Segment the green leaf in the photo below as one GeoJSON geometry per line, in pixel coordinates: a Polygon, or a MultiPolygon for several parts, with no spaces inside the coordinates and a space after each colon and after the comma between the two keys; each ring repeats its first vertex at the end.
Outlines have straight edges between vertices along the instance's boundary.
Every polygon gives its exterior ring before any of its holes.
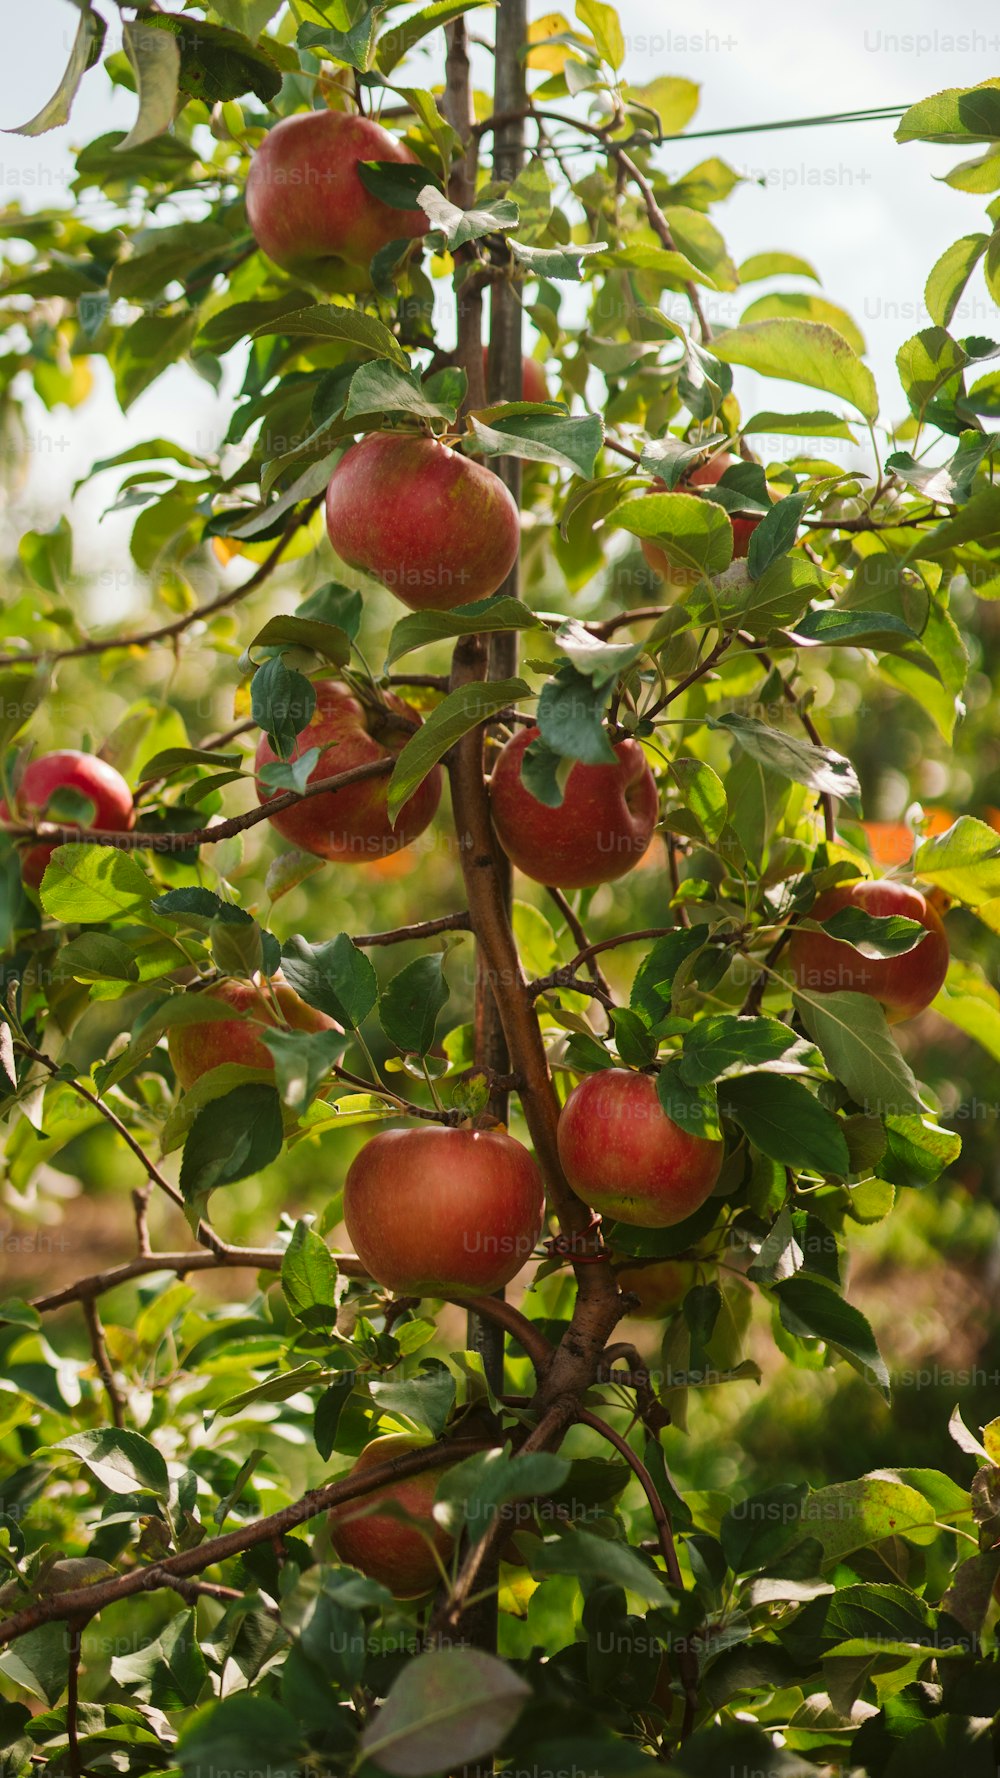
{"type": "Polygon", "coordinates": [[[137,19],[123,26],[123,46],[134,74],[139,101],[139,112],[131,131],[116,147],[118,153],[140,146],[163,133],[171,123],[177,103],[181,58],[177,42],[164,32],[149,27],[137,19]]]}
{"type": "Polygon", "coordinates": [[[683,804],[697,822],[706,839],[713,845],[718,841],[728,818],[728,800],[721,780],[712,768],[696,758],[673,759],[669,766],[670,774],[678,788],[683,804]]]}
{"type": "Polygon", "coordinates": [[[989,244],[989,235],[975,234],[955,240],[937,260],[928,277],[925,289],[925,302],[932,319],[939,327],[948,328],[956,312],[962,292],[968,280],[989,244]]]}
{"type": "Polygon", "coordinates": [[[100,1429],[71,1435],[59,1442],[54,1448],[67,1451],[79,1458],[102,1484],[114,1493],[149,1492],[164,1500],[169,1492],[169,1477],[166,1462],[156,1446],[136,1432],[118,1429],[100,1429]]]}
{"type": "Polygon", "coordinates": [[[824,1567],[832,1566],[852,1552],[933,1523],[935,1510],[922,1495],[887,1471],[873,1474],[854,1481],[843,1482],[811,1492],[804,1506],[803,1521],[809,1535],[822,1545],[824,1567]]]}
{"type": "Polygon", "coordinates": [[[110,1673],[115,1682],[158,1710],[180,1710],[195,1706],[209,1676],[209,1669],[197,1638],[196,1613],[192,1610],[180,1612],[168,1622],[157,1638],[127,1654],[112,1656],[110,1673]]]}
{"type": "Polygon", "coordinates": [[[920,879],[944,890],[946,894],[974,909],[983,908],[1000,898],[1000,836],[984,823],[971,817],[962,816],[944,834],[924,840],[918,848],[914,862],[915,873],[920,879]]]}
{"type": "Polygon", "coordinates": [[[469,418],[478,453],[485,456],[509,456],[552,464],[569,469],[588,480],[593,476],[597,456],[603,443],[604,429],[601,417],[593,414],[573,416],[549,413],[523,414],[505,418],[502,410],[492,410],[489,424],[474,415],[469,418]]]}
{"type": "MultiPolygon", "coordinates": [[[[13,1685],[26,1689],[53,1708],[66,1686],[68,1667],[65,1625],[52,1622],[30,1631],[0,1653],[0,1671],[13,1685]]],[[[22,1778],[16,1767],[11,1778],[22,1778]]],[[[33,1769],[29,1764],[23,1770],[29,1773],[33,1769]]]]}
{"type": "Polygon", "coordinates": [[[83,75],[100,59],[106,33],[106,22],[91,9],[90,0],[74,0],[80,16],[68,63],[59,85],[52,97],[34,117],[20,126],[13,126],[10,132],[30,136],[37,136],[66,123],[83,75]]]}
{"type": "MultiPolygon", "coordinates": [[[[835,1286],[826,1280],[800,1273],[773,1286],[783,1325],[796,1337],[817,1338],[838,1352],[869,1382],[876,1385],[887,1401],[890,1393],[889,1374],[868,1321],[860,1311],[844,1300],[835,1286]]],[[[809,1534],[815,1534],[810,1515],[809,1534]]]]}
{"type": "Polygon", "coordinates": [[[865,419],[874,420],[878,413],[878,398],[874,378],[841,335],[823,323],[794,319],[761,320],[716,335],[712,342],[712,352],[725,363],[742,365],[764,376],[793,381],[829,393],[849,402],[865,419]]]}
{"type": "Polygon", "coordinates": [[[928,142],[965,144],[976,141],[987,142],[1000,141],[1000,81],[992,79],[971,88],[954,88],[946,89],[910,107],[904,114],[895,132],[895,139],[901,143],[917,140],[928,142]]]}
{"type": "Polygon", "coordinates": [[[740,327],[762,320],[787,317],[824,324],[841,336],[857,355],[863,355],[866,349],[865,339],[850,315],[837,305],[812,293],[800,292],[780,292],[758,297],[740,316],[740,327]]]}
{"type": "Polygon", "coordinates": [[[510,242],[515,260],[524,266],[528,274],[545,280],[564,281],[581,281],[583,274],[583,262],[585,257],[605,251],[608,243],[601,242],[584,245],[571,244],[561,248],[540,248],[526,245],[516,239],[510,242]]]}
{"type": "Polygon", "coordinates": [[[394,822],[402,807],[442,757],[461,737],[505,707],[531,695],[529,686],[520,678],[501,682],[473,682],[450,692],[425,720],[420,730],[410,738],[400,753],[389,782],[388,799],[389,819],[394,822]]]}
{"type": "Polygon", "coordinates": [[[894,651],[912,648],[919,644],[919,636],[902,618],[890,613],[871,610],[858,613],[828,607],[820,610],[812,610],[793,625],[796,640],[803,639],[816,645],[831,646],[864,647],[894,651]]]}
{"type": "Polygon", "coordinates": [[[717,1094],[714,1084],[692,1088],[684,1079],[680,1072],[680,1057],[673,1057],[663,1066],[657,1076],[657,1093],[663,1111],[674,1123],[691,1134],[710,1140],[721,1140],[722,1132],[717,1094]]]}
{"type": "Polygon", "coordinates": [[[111,847],[73,843],[55,848],[46,868],[40,891],[43,910],[52,918],[68,924],[84,924],[110,921],[123,914],[137,913],[152,900],[153,886],[136,859],[126,851],[111,847]]]}
{"type": "Polygon", "coordinates": [[[845,1175],[849,1169],[849,1156],[846,1139],[838,1121],[800,1081],[784,1074],[751,1073],[727,1080],[722,1091],[722,1111],[739,1123],[753,1144],[772,1159],[794,1168],[804,1168],[824,1174],[845,1175]]]}
{"type": "Polygon", "coordinates": [[[291,1240],[282,1260],[281,1275],[282,1289],[291,1314],[305,1325],[312,1328],[334,1326],[337,1314],[336,1301],[337,1265],[325,1242],[305,1221],[300,1220],[296,1224],[291,1240]]]}
{"type": "Polygon", "coordinates": [[[626,500],[612,511],[611,522],[638,537],[652,539],[674,567],[708,577],[724,572],[732,559],[733,539],[732,525],[725,511],[716,503],[685,493],[654,493],[626,500]]]}
{"type": "Polygon", "coordinates": [[[323,53],[342,65],[352,67],[363,73],[372,67],[375,32],[381,16],[382,7],[367,7],[345,30],[306,22],[300,26],[297,39],[300,49],[323,53]]]}
{"type": "Polygon", "coordinates": [[[186,1202],[191,1205],[217,1188],[257,1174],[276,1159],[282,1148],[283,1130],[279,1095],[273,1086],[247,1083],[216,1099],[197,1113],[184,1146],[179,1183],[186,1202]]]}
{"type": "Polygon", "coordinates": [[[429,610],[414,613],[400,620],[393,628],[386,657],[386,668],[408,653],[443,639],[469,634],[514,632],[544,627],[532,611],[519,600],[500,594],[449,611],[429,610]]]}
{"type": "Polygon", "coordinates": [[[506,199],[495,199],[489,207],[474,207],[466,211],[454,205],[433,185],[428,185],[419,192],[420,204],[433,230],[442,232],[449,248],[453,250],[483,236],[517,227],[519,219],[518,206],[506,199]]]}
{"type": "Polygon", "coordinates": [[[552,753],[590,765],[614,765],[617,757],[608,737],[604,719],[611,693],[608,683],[596,683],[567,663],[559,667],[554,677],[546,683],[539,698],[537,716],[542,741],[552,753]]]}
{"type": "Polygon", "coordinates": [[[854,443],[858,442],[846,422],[833,413],[820,410],[790,414],[766,410],[754,415],[742,425],[744,434],[772,434],[780,437],[789,436],[824,437],[839,438],[854,443]]]}
{"type": "Polygon", "coordinates": [[[735,714],[729,714],[710,720],[709,726],[723,728],[736,739],[743,750],[769,769],[820,794],[828,794],[839,798],[860,796],[860,786],[851,762],[827,747],[819,747],[751,718],[735,714]]]}
{"type": "Polygon", "coordinates": [[[637,969],[630,992],[630,1006],[645,1013],[654,1023],[670,1011],[674,979],[684,962],[703,947],[705,940],[704,933],[697,928],[678,928],[656,940],[649,952],[637,969]]]}
{"type": "Polygon", "coordinates": [[[456,402],[443,405],[428,398],[416,372],[404,372],[394,364],[375,361],[361,366],[352,377],[344,418],[347,422],[360,416],[406,413],[422,419],[433,418],[455,419],[464,390],[456,391],[456,402]]]}
{"type": "Polygon", "coordinates": [[[302,1733],[294,1715],[270,1699],[240,1692],[203,1707],[184,1727],[173,1758],[185,1778],[206,1778],[206,1774],[265,1772],[272,1778],[293,1778],[300,1768],[297,1755],[302,1733]]]}
{"type": "Polygon", "coordinates": [[[479,1453],[448,1469],[438,1486],[436,1503],[449,1509],[447,1522],[456,1535],[466,1531],[471,1544],[477,1543],[489,1530],[497,1515],[513,1502],[556,1493],[571,1477],[573,1465],[565,1458],[543,1453],[512,1455],[509,1449],[494,1449],[479,1453]]]}
{"type": "Polygon", "coordinates": [[[843,1083],[858,1107],[878,1114],[919,1112],[922,1108],[917,1082],[894,1041],[883,1008],[869,995],[840,991],[811,997],[797,993],[794,1003],[806,1029],[821,1051],[832,1075],[843,1083]]]}
{"type": "Polygon", "coordinates": [[[575,1527],[531,1550],[530,1565],[535,1573],[568,1574],[587,1579],[601,1580],[626,1589],[650,1605],[665,1605],[668,1597],[662,1579],[653,1567],[647,1565],[637,1553],[622,1541],[606,1539],[575,1527]]]}
{"type": "Polygon", "coordinates": [[[309,1032],[277,1029],[261,1032],[262,1039],[274,1058],[276,1083],[282,1099],[292,1112],[299,1114],[304,1112],[346,1047],[346,1036],[336,1031],[309,1032]]]}
{"type": "MultiPolygon", "coordinates": [[[[116,393],[122,409],[127,412],[136,399],[171,365],[177,362],[189,348],[197,328],[197,312],[185,312],[143,315],[124,331],[116,340],[111,357],[116,393]]],[[[175,530],[183,528],[179,522],[175,530]]]]}
{"type": "Polygon", "coordinates": [[[402,1051],[424,1056],[433,1048],[438,1017],[451,994],[444,972],[444,956],[439,954],[414,959],[393,977],[381,995],[379,1003],[379,1018],[387,1037],[402,1051]]]}
{"type": "Polygon", "coordinates": [[[832,937],[851,946],[867,957],[878,958],[897,956],[913,950],[926,936],[926,930],[920,922],[897,915],[889,916],[872,916],[861,907],[845,906],[823,922],[812,922],[814,928],[818,925],[832,937]]]}
{"type": "Polygon", "coordinates": [[[962,1146],[960,1137],[953,1132],[939,1127],[926,1118],[889,1112],[885,1117],[886,1149],[878,1164],[880,1174],[893,1185],[918,1189],[935,1181],[960,1155],[962,1146]]]}
{"type": "Polygon", "coordinates": [[[279,647],[308,648],[325,659],[339,666],[346,666],[350,659],[350,638],[345,630],[334,624],[294,614],[281,614],[268,620],[249,645],[250,650],[259,647],[279,647]]]}
{"type": "Polygon", "coordinates": [[[294,988],[310,1005],[352,1028],[359,1026],[375,1006],[378,989],[376,973],[369,960],[345,932],[316,947],[298,934],[290,938],[282,945],[283,973],[294,988]]]}
{"type": "Polygon", "coordinates": [[[407,1663],[391,1687],[384,1703],[360,1739],[364,1755],[392,1778],[430,1778],[450,1767],[469,1765],[492,1753],[511,1731],[531,1694],[527,1683],[493,1655],[461,1646],[421,1654],[407,1663]]]}
{"type": "Polygon", "coordinates": [[[253,719],[266,734],[273,750],[283,759],[291,758],[297,736],[307,728],[316,708],[316,692],[312,682],[296,670],[287,668],[280,655],[274,655],[255,671],[251,684],[251,704],[253,719]]]}
{"type": "Polygon", "coordinates": [[[765,1017],[745,1017],[726,1013],[710,1014],[697,1022],[685,1040],[680,1065],[681,1077],[693,1087],[706,1085],[736,1068],[748,1070],[781,1057],[797,1042],[795,1033],[779,1020],[765,1017]]]}
{"type": "Polygon", "coordinates": [[[143,24],[172,34],[179,44],[181,55],[180,87],[183,91],[203,100],[209,105],[234,99],[250,91],[265,105],[275,98],[282,85],[282,72],[272,54],[252,43],[239,32],[185,15],[143,12],[143,24]]]}
{"type": "Polygon", "coordinates": [[[752,579],[758,580],[775,561],[793,548],[803,514],[811,502],[811,494],[790,495],[775,504],[756,528],[751,537],[748,549],[748,569],[752,579]]]}
{"type": "Polygon", "coordinates": [[[953,957],[949,964],[946,982],[933,1004],[934,1011],[971,1037],[996,1061],[1000,1063],[1000,995],[977,966],[953,957]]]}
{"type": "Polygon", "coordinates": [[[613,1009],[612,1014],[616,1047],[622,1060],[628,1067],[644,1068],[655,1059],[658,1043],[637,1013],[631,1009],[618,1007],[613,1009]]]}
{"type": "Polygon", "coordinates": [[[491,0],[434,0],[434,2],[390,27],[379,37],[375,59],[375,64],[381,74],[388,75],[398,65],[413,46],[429,33],[478,6],[489,4],[491,0]]]}
{"type": "Polygon", "coordinates": [[[271,318],[252,331],[251,339],[279,333],[291,339],[303,338],[324,341],[338,341],[364,348],[374,357],[393,361],[405,369],[409,367],[409,358],[388,328],[374,317],[348,308],[332,304],[323,304],[271,318]]]}
{"type": "Polygon", "coordinates": [[[792,275],[806,277],[818,284],[821,280],[810,262],[796,255],[779,251],[772,251],[750,255],[739,267],[739,278],[741,285],[782,275],[792,275]]]}
{"type": "Polygon", "coordinates": [[[435,1360],[423,1370],[410,1378],[394,1377],[372,1381],[370,1391],[379,1411],[408,1420],[417,1425],[429,1429],[435,1439],[443,1435],[456,1398],[456,1382],[447,1366],[435,1360]]]}
{"type": "Polygon", "coordinates": [[[577,0],[576,13],[578,18],[590,31],[601,57],[611,69],[618,71],[625,58],[625,41],[618,15],[614,7],[601,0],[577,0]]]}
{"type": "Polygon", "coordinates": [[[630,102],[637,101],[654,112],[659,120],[659,133],[666,135],[681,134],[698,109],[700,90],[699,84],[681,77],[663,76],[641,86],[628,86],[626,99],[630,102]]]}

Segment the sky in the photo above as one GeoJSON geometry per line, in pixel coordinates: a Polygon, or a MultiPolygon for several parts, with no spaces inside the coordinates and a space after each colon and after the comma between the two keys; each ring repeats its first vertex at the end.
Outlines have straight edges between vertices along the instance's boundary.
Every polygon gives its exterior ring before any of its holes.
{"type": "MultiPolygon", "coordinates": [[[[729,137],[662,147],[660,165],[677,174],[716,153],[749,177],[714,214],[737,264],[750,253],[779,247],[807,258],[818,271],[825,296],[847,308],[865,335],[886,419],[904,411],[893,362],[902,339],[930,323],[922,305],[926,276],[939,255],[956,237],[983,229],[983,199],[952,191],[937,181],[964,153],[956,148],[894,144],[891,120],[729,137]]],[[[836,7],[807,9],[797,0],[775,0],[751,11],[744,0],[707,0],[697,9],[657,0],[618,0],[628,47],[625,75],[638,85],[664,73],[699,81],[703,99],[691,129],[717,129],[875,106],[907,105],[946,86],[968,86],[1000,73],[1000,27],[990,25],[982,0],[913,0],[875,9],[868,0],[838,0],[836,7]]],[[[6,523],[50,523],[63,511],[72,511],[83,562],[95,569],[126,548],[131,515],[98,516],[112,494],[110,477],[86,487],[70,507],[70,488],[96,457],[159,433],[217,439],[225,428],[222,405],[190,370],[172,371],[122,416],[103,363],[97,359],[98,388],[84,408],[45,420],[50,446],[40,436],[27,480],[6,523]]],[[[135,99],[112,87],[100,67],[86,75],[69,124],[40,138],[0,137],[0,201],[35,207],[57,201],[71,177],[71,151],[95,134],[129,124],[135,99]]],[[[0,123],[6,130],[34,114],[56,86],[79,16],[67,0],[35,0],[6,10],[0,86],[0,123]]],[[[1000,318],[978,272],[956,332],[996,333],[1000,318]]],[[[791,410],[795,391],[739,373],[737,386],[745,403],[791,410]]],[[[774,285],[709,299],[710,319],[719,327],[734,324],[747,303],[774,285]]],[[[532,18],[551,10],[554,0],[528,0],[532,18]]],[[[114,618],[112,581],[103,617],[114,618]]]]}

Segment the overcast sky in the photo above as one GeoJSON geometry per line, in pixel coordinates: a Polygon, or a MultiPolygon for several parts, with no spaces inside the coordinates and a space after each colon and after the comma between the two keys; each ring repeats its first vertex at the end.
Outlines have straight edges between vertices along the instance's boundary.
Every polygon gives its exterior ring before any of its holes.
{"type": "MultiPolygon", "coordinates": [[[[825,294],[850,310],[866,337],[886,417],[899,416],[903,406],[893,363],[898,344],[929,321],[922,307],[925,276],[952,239],[983,228],[983,201],[935,182],[963,155],[959,149],[894,144],[892,121],[726,137],[661,149],[663,168],[679,173],[712,153],[765,183],[742,184],[714,215],[737,262],[752,252],[781,247],[804,255],[818,270],[825,294]]],[[[751,11],[744,0],[710,0],[695,10],[656,0],[619,0],[629,47],[626,75],[638,84],[661,74],[683,75],[702,84],[702,104],[692,129],[715,129],[866,107],[910,103],[946,86],[967,86],[1000,73],[1000,32],[979,0],[917,0],[874,8],[868,0],[838,0],[836,7],[806,10],[799,0],[775,0],[751,11]]],[[[219,437],[220,409],[207,386],[190,371],[171,372],[122,417],[99,359],[100,392],[76,414],[60,413],[54,430],[61,449],[35,452],[26,508],[34,521],[51,519],[67,508],[70,484],[97,456],[158,433],[219,437]]],[[[69,125],[34,140],[7,134],[0,141],[0,188],[5,202],[52,203],[67,186],[72,147],[111,127],[127,127],[135,100],[112,88],[100,68],[86,75],[69,125]]],[[[56,85],[79,16],[67,0],[33,0],[5,8],[3,65],[0,71],[0,123],[9,128],[34,114],[56,85]]],[[[97,527],[97,516],[111,491],[109,479],[81,494],[74,510],[84,557],[95,565],[125,545],[131,519],[121,514],[97,527]]],[[[1000,317],[977,272],[973,297],[955,331],[995,333],[1000,317]]],[[[788,409],[795,405],[795,390],[739,376],[746,400],[788,409]]],[[[728,326],[765,286],[715,300],[717,322],[728,326]]],[[[534,17],[552,9],[553,0],[528,0],[534,17]]]]}

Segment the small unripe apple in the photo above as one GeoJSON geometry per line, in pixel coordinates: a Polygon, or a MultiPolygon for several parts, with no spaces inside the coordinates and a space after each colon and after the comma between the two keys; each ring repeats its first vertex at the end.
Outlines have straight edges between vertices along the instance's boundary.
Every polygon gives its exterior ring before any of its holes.
{"type": "Polygon", "coordinates": [[[661,1319],[679,1306],[704,1269],[698,1262],[668,1259],[651,1261],[633,1260],[616,1266],[616,1279],[621,1292],[638,1298],[638,1304],[627,1309],[628,1317],[636,1319],[661,1319]]]}
{"type": "MultiPolygon", "coordinates": [[[[682,492],[689,488],[714,486],[728,469],[737,464],[740,459],[725,453],[714,457],[684,474],[680,479],[676,491],[682,492]]],[[[698,578],[694,571],[672,563],[664,550],[651,539],[642,539],[641,546],[646,561],[664,580],[685,583],[698,578]]],[[[747,557],[750,540],[762,517],[741,517],[729,515],[733,533],[733,559],[738,559],[747,557]]],[[[666,484],[658,478],[647,492],[654,493],[666,491],[666,484]]]]}
{"type": "Polygon", "coordinates": [[[517,559],[520,537],[518,508],[507,488],[493,472],[432,438],[412,433],[375,431],[349,448],[333,470],[326,497],[326,521],[331,544],[343,561],[377,579],[411,609],[451,609],[487,597],[498,589],[517,559]]]}
{"type": "MultiPolygon", "coordinates": [[[[544,372],[537,360],[525,354],[522,359],[522,383],[520,399],[526,402],[541,403],[548,402],[551,398],[544,372]]],[[[483,345],[483,364],[488,386],[489,364],[489,346],[483,345]]]]}
{"type": "Polygon", "coordinates": [[[503,747],[490,778],[490,796],[494,826],[501,846],[517,868],[536,881],[561,888],[588,887],[622,877],[636,865],[649,846],[660,813],[656,783],[640,744],[629,738],[615,744],[616,764],[594,766],[578,763],[570,770],[561,806],[554,809],[536,800],[520,777],[524,753],[540,731],[533,727],[522,730],[503,747]]]}
{"type": "Polygon", "coordinates": [[[725,1144],[689,1134],[667,1117],[660,1104],[654,1077],[624,1069],[609,1069],[588,1076],[570,1093],[558,1122],[558,1149],[563,1168],[574,1191],[603,1216],[647,1228],[672,1226],[689,1218],[710,1196],[721,1170],[725,1144]]]}
{"type": "MultiPolygon", "coordinates": [[[[0,801],[0,821],[14,820],[32,824],[45,819],[61,821],[63,817],[46,813],[48,803],[60,791],[72,792],[89,800],[94,806],[94,816],[86,827],[113,832],[129,831],[134,823],[133,797],[129,785],[116,769],[96,756],[73,750],[58,750],[30,761],[24,771],[16,792],[16,808],[12,817],[6,801],[0,801]]],[[[50,843],[26,846],[21,852],[21,872],[24,885],[35,888],[39,885],[55,846],[50,843]]],[[[70,819],[64,825],[80,825],[70,819]]]]}
{"type": "Polygon", "coordinates": [[[212,1019],[171,1027],[167,1039],[168,1052],[179,1083],[187,1091],[201,1075],[228,1062],[256,1069],[274,1069],[274,1058],[264,1042],[262,1031],[285,1026],[297,1031],[314,1032],[340,1029],[335,1020],[307,1004],[280,975],[271,978],[270,989],[265,984],[226,978],[204,991],[204,997],[233,1009],[233,1019],[212,1019]]]}
{"type": "MultiPolygon", "coordinates": [[[[296,846],[319,857],[349,863],[366,863],[397,851],[411,843],[431,823],[441,797],[442,771],[436,765],[400,810],[394,828],[390,825],[387,804],[389,773],[294,803],[269,818],[275,830],[296,846]]],[[[384,693],[381,706],[365,706],[348,687],[336,681],[316,681],[316,707],[307,727],[295,739],[293,759],[314,748],[322,749],[308,782],[325,779],[380,759],[395,759],[414,731],[404,723],[394,724],[392,717],[405,717],[418,728],[422,720],[414,709],[391,693],[384,693]]],[[[262,782],[259,768],[278,759],[265,734],[256,749],[257,791],[261,806],[283,792],[262,782]]]]}
{"type": "Polygon", "coordinates": [[[454,1128],[425,1124],[419,1127],[381,1133],[363,1147],[349,1167],[344,1190],[344,1220],[353,1248],[375,1282],[398,1294],[421,1297],[457,1291],[490,1294],[505,1286],[529,1259],[540,1234],[544,1215],[544,1192],[538,1168],[525,1147],[501,1129],[454,1128]]]}
{"type": "Polygon", "coordinates": [[[370,118],[326,110],[284,118],[270,129],[252,159],[246,187],[246,206],[251,230],[261,250],[279,266],[324,283],[341,281],[346,268],[367,267],[377,251],[391,241],[421,235],[429,226],[423,211],[390,207],[366,188],[358,174],[358,162],[373,161],[415,164],[415,155],[370,118]]]}
{"type": "MultiPolygon", "coordinates": [[[[328,1520],[332,1545],[340,1561],[386,1586],[400,1600],[419,1597],[435,1586],[441,1577],[438,1563],[421,1529],[372,1508],[378,1504],[392,1504],[420,1522],[442,1562],[448,1563],[455,1547],[453,1537],[434,1521],[432,1511],[436,1490],[449,1465],[445,1464],[390,1483],[369,1494],[330,1508],[328,1520]]],[[[410,1451],[424,1448],[425,1442],[413,1436],[392,1434],[376,1438],[364,1448],[349,1473],[354,1477],[410,1451]]]]}
{"type": "Polygon", "coordinates": [[[875,917],[901,916],[919,922],[928,933],[912,950],[893,957],[868,957],[851,945],[822,932],[796,928],[789,943],[788,958],[797,987],[805,993],[855,992],[871,996],[882,1004],[892,1024],[919,1014],[936,996],[944,983],[950,958],[947,938],[938,912],[920,891],[896,882],[862,880],[834,887],[819,896],[808,917],[823,923],[844,907],[854,906],[875,917]]]}

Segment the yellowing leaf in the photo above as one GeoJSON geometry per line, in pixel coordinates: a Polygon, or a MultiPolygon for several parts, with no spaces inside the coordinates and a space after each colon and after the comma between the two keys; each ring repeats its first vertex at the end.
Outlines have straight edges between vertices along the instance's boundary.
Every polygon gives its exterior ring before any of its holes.
{"type": "Polygon", "coordinates": [[[570,53],[569,45],[549,42],[555,35],[571,33],[570,23],[561,13],[551,12],[530,24],[528,31],[529,50],[525,59],[527,67],[537,69],[556,74],[561,74],[570,53]]]}

